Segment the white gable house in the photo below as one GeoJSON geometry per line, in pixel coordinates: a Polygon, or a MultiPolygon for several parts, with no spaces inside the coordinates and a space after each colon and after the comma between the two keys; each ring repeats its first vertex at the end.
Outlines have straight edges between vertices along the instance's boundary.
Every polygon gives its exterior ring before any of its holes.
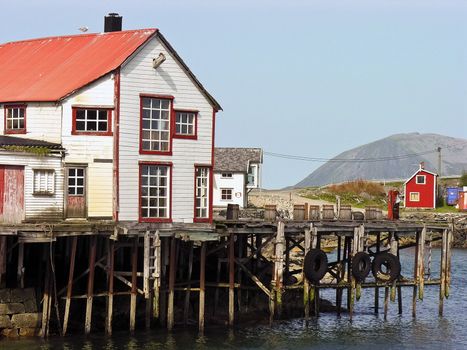
{"type": "Polygon", "coordinates": [[[248,203],[248,192],[253,189],[261,187],[261,167],[263,159],[263,153],[261,148],[215,148],[214,183],[214,207],[225,207],[229,204],[237,204],[241,207],[247,207],[248,203]]]}

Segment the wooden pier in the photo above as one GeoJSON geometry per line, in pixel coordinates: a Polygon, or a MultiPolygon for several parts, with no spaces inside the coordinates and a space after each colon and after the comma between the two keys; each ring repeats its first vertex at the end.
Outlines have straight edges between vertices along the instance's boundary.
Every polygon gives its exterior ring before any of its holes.
{"type": "Polygon", "coordinates": [[[109,334],[116,328],[130,330],[166,327],[169,331],[176,327],[196,324],[201,332],[212,323],[233,326],[254,314],[269,322],[286,317],[303,317],[305,321],[320,314],[320,292],[325,289],[335,290],[334,309],[336,314],[355,318],[354,307],[364,290],[374,289],[374,311],[387,317],[390,304],[395,303],[401,315],[409,304],[414,318],[427,286],[439,286],[439,315],[443,315],[443,302],[450,294],[452,226],[446,223],[376,220],[274,220],[224,220],[209,224],[145,224],[101,222],[85,223],[26,224],[0,227],[0,288],[35,288],[42,312],[41,335],[102,332],[109,334]],[[352,261],[359,252],[365,252],[373,259],[385,251],[399,258],[400,251],[413,247],[413,275],[398,274],[394,281],[386,282],[374,278],[371,273],[366,278],[358,279],[352,271],[352,261]],[[317,250],[328,252],[325,276],[317,282],[304,277],[304,258],[308,252],[317,250]],[[440,274],[431,277],[433,249],[440,246],[440,274]],[[402,302],[402,288],[412,289],[412,301],[402,302]],[[379,290],[384,288],[384,299],[380,300],[379,290]]]}

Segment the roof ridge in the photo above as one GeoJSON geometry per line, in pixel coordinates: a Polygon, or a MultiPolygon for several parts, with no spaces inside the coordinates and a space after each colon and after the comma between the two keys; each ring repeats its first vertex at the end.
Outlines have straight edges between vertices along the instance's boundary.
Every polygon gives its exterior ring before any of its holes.
{"type": "Polygon", "coordinates": [[[99,32],[95,33],[77,34],[61,35],[45,37],[38,38],[26,39],[15,41],[11,41],[3,43],[0,43],[0,47],[6,45],[11,44],[31,42],[46,40],[55,39],[72,38],[81,37],[85,37],[103,35],[109,36],[110,35],[115,35],[123,33],[139,32],[143,32],[148,31],[158,32],[160,30],[157,28],[144,28],[142,29],[138,29],[126,30],[111,32],[99,32]]]}

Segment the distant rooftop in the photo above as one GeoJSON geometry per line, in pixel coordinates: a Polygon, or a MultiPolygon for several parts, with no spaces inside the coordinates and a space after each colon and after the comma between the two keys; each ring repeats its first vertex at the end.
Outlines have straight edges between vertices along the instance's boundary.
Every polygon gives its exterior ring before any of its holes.
{"type": "Polygon", "coordinates": [[[247,173],[249,163],[262,163],[263,159],[263,153],[261,148],[215,148],[215,157],[214,171],[221,172],[242,172],[247,173]]]}

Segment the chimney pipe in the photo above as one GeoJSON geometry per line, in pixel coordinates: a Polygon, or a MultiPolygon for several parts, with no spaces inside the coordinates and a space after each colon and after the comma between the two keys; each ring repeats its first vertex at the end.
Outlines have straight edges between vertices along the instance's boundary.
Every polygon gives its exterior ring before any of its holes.
{"type": "Polygon", "coordinates": [[[112,32],[121,31],[122,29],[122,16],[119,16],[118,13],[109,13],[108,15],[104,17],[104,32],[112,32]]]}

